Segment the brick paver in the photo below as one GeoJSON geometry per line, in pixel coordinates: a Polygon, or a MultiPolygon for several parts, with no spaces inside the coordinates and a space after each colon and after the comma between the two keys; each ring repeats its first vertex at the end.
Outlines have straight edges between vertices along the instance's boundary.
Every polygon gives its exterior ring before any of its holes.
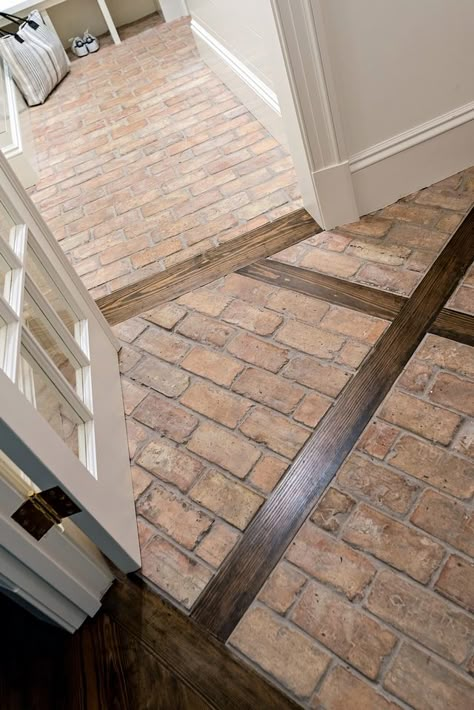
{"type": "Polygon", "coordinates": [[[202,252],[300,206],[294,169],[287,153],[208,67],[200,59],[186,18],[166,25],[155,15],[121,30],[122,43],[118,48],[103,37],[100,52],[72,63],[71,73],[43,106],[31,110],[40,178],[31,195],[60,243],[95,297],[202,252]]]}
{"type": "MultiPolygon", "coordinates": [[[[146,534],[142,537],[143,573],[164,592],[189,609],[202,587],[204,577],[213,575],[315,427],[361,363],[343,364],[336,360],[344,348],[362,346],[367,353],[387,325],[384,321],[358,314],[352,327],[349,311],[241,276],[234,274],[115,327],[115,332],[124,344],[121,353],[122,380],[139,521],[146,534]],[[312,341],[317,342],[316,355],[308,355],[312,341]],[[179,591],[181,578],[186,591],[186,597],[179,591]]],[[[354,552],[346,564],[353,566],[357,579],[373,575],[372,565],[359,566],[359,556],[354,552]]],[[[335,568],[326,574],[340,574],[335,568]]]]}
{"type": "Polygon", "coordinates": [[[474,348],[428,334],[325,494],[231,637],[230,643],[307,708],[393,710],[404,707],[445,709],[471,707],[474,687],[470,678],[474,632],[474,519],[471,502],[474,491],[474,466],[472,400],[474,381],[474,348]],[[276,627],[286,636],[302,634],[305,641],[283,666],[272,645],[276,627]],[[330,654],[329,671],[314,672],[306,684],[296,682],[298,670],[309,664],[314,653],[330,654]]]}

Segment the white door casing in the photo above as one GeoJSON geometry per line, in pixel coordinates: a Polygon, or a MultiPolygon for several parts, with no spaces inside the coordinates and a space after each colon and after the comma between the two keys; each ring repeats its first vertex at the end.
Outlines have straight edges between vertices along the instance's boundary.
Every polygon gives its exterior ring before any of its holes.
{"type": "Polygon", "coordinates": [[[108,325],[5,159],[0,154],[0,229],[0,283],[4,285],[0,299],[0,449],[42,490],[59,486],[81,509],[71,520],[123,571],[128,573],[141,565],[129,466],[128,450],[121,394],[116,342],[108,325]]]}

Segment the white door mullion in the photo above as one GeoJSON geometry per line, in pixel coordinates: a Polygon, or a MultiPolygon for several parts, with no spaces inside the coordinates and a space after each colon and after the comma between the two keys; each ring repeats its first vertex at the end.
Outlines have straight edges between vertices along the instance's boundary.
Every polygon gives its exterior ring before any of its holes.
{"type": "Polygon", "coordinates": [[[26,274],[25,281],[26,292],[32,299],[45,318],[45,324],[53,338],[60,341],[61,347],[72,363],[78,368],[90,365],[88,358],[83,351],[77,341],[71,334],[54,310],[49,304],[28,274],[26,274]]]}
{"type": "Polygon", "coordinates": [[[22,343],[25,349],[55,387],[63,403],[69,412],[70,417],[79,424],[92,420],[92,414],[90,410],[80,399],[69,383],[61,373],[51,359],[45,352],[25,325],[23,328],[22,343]]]}
{"type": "MultiPolygon", "coordinates": [[[[21,268],[22,265],[20,260],[15,252],[9,242],[2,238],[0,238],[0,254],[6,262],[11,269],[21,268]]],[[[13,230],[16,235],[16,228],[13,228],[13,230]]],[[[10,240],[14,243],[14,239],[10,240]]]]}

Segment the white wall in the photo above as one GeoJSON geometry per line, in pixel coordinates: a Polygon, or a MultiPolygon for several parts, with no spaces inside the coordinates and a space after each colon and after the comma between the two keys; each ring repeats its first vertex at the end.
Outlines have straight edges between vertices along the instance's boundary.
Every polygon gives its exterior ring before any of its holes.
{"type": "Polygon", "coordinates": [[[474,53],[473,48],[474,0],[320,0],[333,78],[343,125],[345,143],[350,157],[371,146],[466,104],[474,100],[474,53]]]}
{"type": "MultiPolygon", "coordinates": [[[[96,0],[69,0],[52,7],[48,11],[54,26],[65,46],[69,45],[69,38],[80,35],[87,29],[97,35],[107,32],[107,28],[96,0]]],[[[116,26],[120,26],[129,23],[156,12],[157,3],[153,0],[106,0],[116,26]]]]}
{"type": "Polygon", "coordinates": [[[187,0],[188,9],[193,21],[192,26],[201,56],[278,140],[285,142],[286,138],[283,130],[278,101],[275,91],[275,71],[272,53],[278,42],[272,13],[270,0],[187,0]]]}

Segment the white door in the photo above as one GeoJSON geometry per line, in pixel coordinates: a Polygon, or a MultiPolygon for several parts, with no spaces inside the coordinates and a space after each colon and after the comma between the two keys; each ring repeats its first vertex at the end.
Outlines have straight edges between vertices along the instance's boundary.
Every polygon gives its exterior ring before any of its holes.
{"type": "MultiPolygon", "coordinates": [[[[64,517],[73,512],[71,519],[121,571],[128,572],[140,567],[140,559],[119,374],[116,343],[109,327],[3,156],[0,153],[0,449],[42,491],[60,487],[53,496],[63,496],[64,517]]],[[[20,525],[18,516],[13,518],[20,525]]]]}

